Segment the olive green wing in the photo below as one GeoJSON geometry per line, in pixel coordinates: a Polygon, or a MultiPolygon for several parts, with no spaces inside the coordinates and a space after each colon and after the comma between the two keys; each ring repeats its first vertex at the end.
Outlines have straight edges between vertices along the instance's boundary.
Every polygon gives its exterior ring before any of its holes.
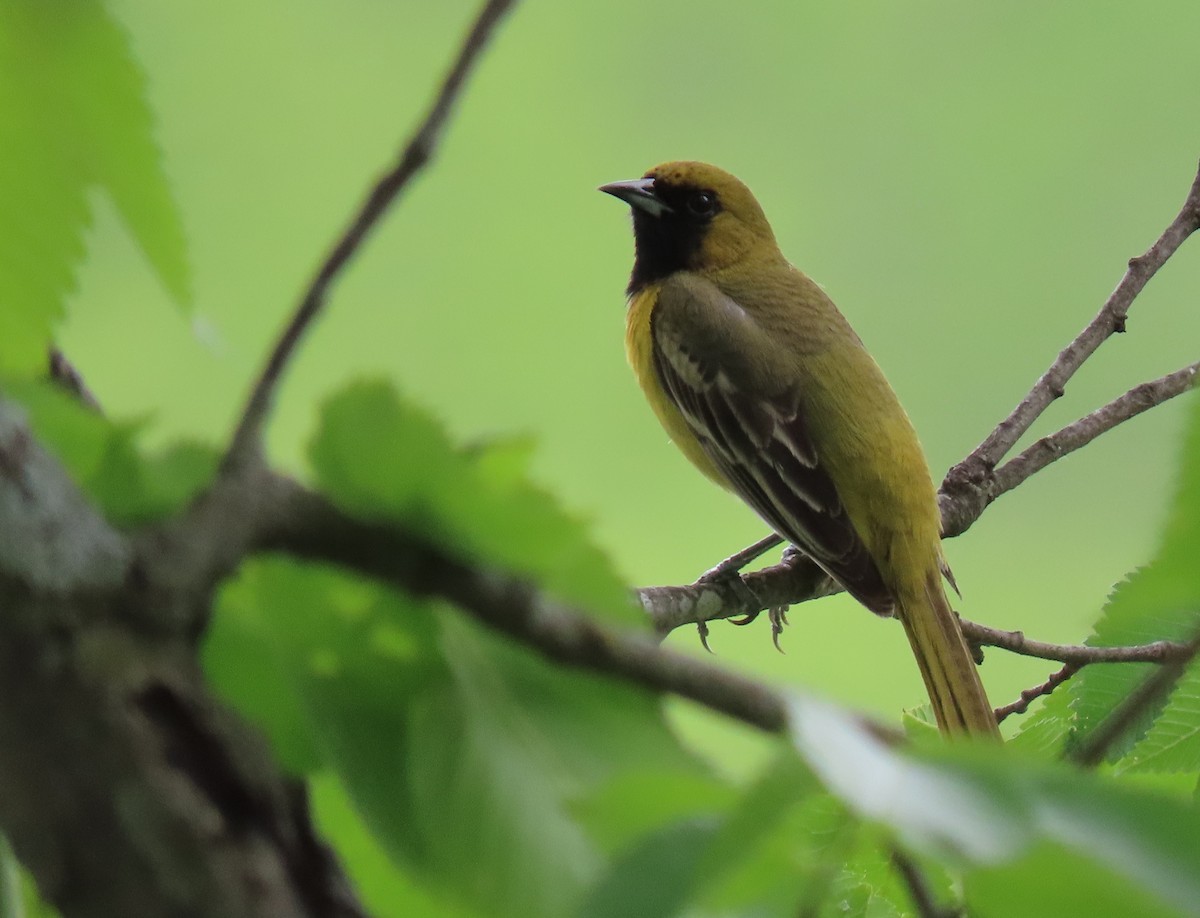
{"type": "Polygon", "coordinates": [[[747,311],[711,283],[697,276],[677,275],[664,283],[651,323],[655,369],[663,388],[707,454],[735,492],[771,526],[830,574],[864,605],[880,614],[890,614],[894,601],[867,549],[850,520],[804,424],[803,394],[789,365],[791,357],[747,311]]]}

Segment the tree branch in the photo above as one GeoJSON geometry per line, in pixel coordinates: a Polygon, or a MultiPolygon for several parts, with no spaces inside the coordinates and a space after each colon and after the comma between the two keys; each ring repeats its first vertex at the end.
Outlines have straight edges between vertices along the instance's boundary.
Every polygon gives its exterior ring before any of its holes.
{"type": "MultiPolygon", "coordinates": [[[[187,914],[196,918],[354,918],[363,914],[334,858],[314,834],[302,785],[281,775],[262,739],[212,697],[196,662],[195,642],[210,614],[214,588],[248,553],[252,538],[283,502],[261,460],[261,435],[275,389],[303,334],[322,310],[331,286],[380,218],[437,149],[451,109],[488,39],[514,0],[491,0],[482,9],[431,109],[392,170],[379,181],[319,269],[253,388],[214,484],[181,517],[126,537],[113,529],[89,504],[55,460],[37,445],[16,408],[0,399],[0,662],[0,824],[42,891],[65,914],[108,916],[187,914]]],[[[50,377],[94,406],[84,382],[60,353],[50,353],[50,377]]]]}
{"type": "Polygon", "coordinates": [[[1012,489],[1043,468],[1083,446],[1122,423],[1193,388],[1200,366],[1199,361],[1155,380],[1140,384],[1114,400],[1055,433],[1040,439],[996,471],[994,492],[991,496],[992,500],[1012,489]]]}
{"type": "Polygon", "coordinates": [[[357,251],[366,237],[416,174],[429,163],[437,150],[449,116],[469,75],[499,22],[516,0],[489,0],[482,9],[466,38],[425,119],[406,145],[395,166],[378,181],[317,272],[293,316],[275,346],[251,393],[231,440],[223,464],[227,467],[250,461],[261,448],[262,428],[270,409],[274,391],[302,336],[324,307],[329,288],[357,251]]]}
{"type": "Polygon", "coordinates": [[[952,537],[965,531],[994,500],[1015,488],[1037,472],[1128,420],[1189,390],[1195,386],[1200,363],[1193,363],[1163,377],[1139,384],[1116,399],[1056,432],[1038,440],[1014,458],[979,480],[966,484],[959,476],[965,464],[960,464],[950,471],[939,495],[943,519],[944,537],[952,537]]]}
{"type": "Polygon", "coordinates": [[[340,510],[322,496],[304,488],[289,479],[275,475],[269,488],[277,496],[260,520],[254,540],[255,550],[284,552],[300,558],[330,562],[361,573],[415,595],[444,597],[486,626],[506,634],[561,665],[613,675],[657,692],[676,694],[766,732],[780,733],[786,724],[786,707],[782,696],[762,684],[660,646],[646,635],[614,632],[567,607],[549,601],[526,581],[498,570],[489,570],[470,565],[395,525],[360,520],[340,510]]]}
{"type": "Polygon", "coordinates": [[[971,643],[1003,649],[1020,655],[1070,664],[1080,668],[1086,665],[1098,663],[1134,663],[1138,662],[1161,663],[1173,662],[1186,657],[1191,651],[1185,642],[1162,640],[1140,645],[1106,646],[1053,644],[1027,638],[1022,631],[1005,631],[982,625],[966,619],[959,620],[965,638],[971,643]]]}
{"type": "Polygon", "coordinates": [[[1200,228],[1200,172],[1198,172],[1179,214],[1145,253],[1130,260],[1125,275],[1096,316],[1058,357],[1009,416],[997,427],[962,464],[968,466],[980,463],[988,467],[994,467],[1052,402],[1064,394],[1067,382],[1082,365],[1112,334],[1124,332],[1128,312],[1133,302],[1148,282],[1193,232],[1200,228]]]}
{"type": "Polygon", "coordinates": [[[1069,663],[1048,677],[1046,681],[1032,688],[1023,690],[1017,700],[995,710],[997,723],[1001,723],[1010,716],[1014,714],[1024,714],[1032,702],[1038,698],[1051,694],[1055,689],[1074,675],[1080,667],[1069,663]]]}
{"type": "Polygon", "coordinates": [[[141,544],[117,532],[93,509],[56,460],[36,443],[19,409],[0,398],[0,712],[0,824],[42,892],[62,913],[103,918],[136,915],[189,915],[198,918],[326,918],[362,915],[335,861],[314,834],[300,785],[280,775],[264,742],[212,696],[195,661],[194,633],[179,629],[171,608],[206,602],[212,591],[180,596],[140,554],[141,544]]]}

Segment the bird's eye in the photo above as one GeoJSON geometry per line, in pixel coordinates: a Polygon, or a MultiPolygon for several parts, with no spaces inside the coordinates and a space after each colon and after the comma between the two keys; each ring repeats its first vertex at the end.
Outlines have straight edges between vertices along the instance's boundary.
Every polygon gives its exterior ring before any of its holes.
{"type": "Polygon", "coordinates": [[[718,209],[716,196],[712,193],[707,191],[696,191],[689,195],[686,201],[687,210],[694,216],[704,218],[713,216],[718,209]]]}

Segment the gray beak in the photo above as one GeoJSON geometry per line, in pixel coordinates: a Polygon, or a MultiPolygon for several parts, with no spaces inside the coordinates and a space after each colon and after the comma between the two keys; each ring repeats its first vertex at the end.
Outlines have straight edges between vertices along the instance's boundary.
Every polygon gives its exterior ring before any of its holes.
{"type": "Polygon", "coordinates": [[[644,178],[634,180],[620,181],[600,186],[598,190],[612,195],[624,201],[632,207],[639,209],[655,217],[673,210],[654,194],[654,178],[644,178]]]}

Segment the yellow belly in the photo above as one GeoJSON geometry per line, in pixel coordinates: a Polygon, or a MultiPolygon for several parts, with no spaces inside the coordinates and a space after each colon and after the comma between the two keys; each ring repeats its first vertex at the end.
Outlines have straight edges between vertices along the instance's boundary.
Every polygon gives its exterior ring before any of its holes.
{"type": "Polygon", "coordinates": [[[671,440],[691,463],[710,479],[725,488],[729,488],[728,482],[708,458],[684,418],[662,389],[654,364],[653,342],[651,328],[651,318],[658,296],[658,285],[650,284],[630,299],[627,314],[626,345],[627,357],[645,397],[671,440]]]}

